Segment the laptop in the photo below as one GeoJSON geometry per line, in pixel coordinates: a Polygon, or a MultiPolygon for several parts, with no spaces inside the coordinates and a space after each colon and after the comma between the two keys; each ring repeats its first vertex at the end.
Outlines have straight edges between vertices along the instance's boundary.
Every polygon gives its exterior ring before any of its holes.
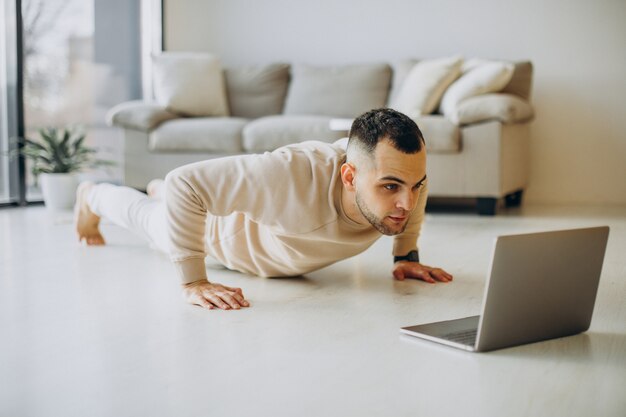
{"type": "Polygon", "coordinates": [[[495,240],[490,269],[486,286],[481,315],[401,328],[402,333],[469,351],[483,352],[577,334],[586,331],[590,325],[609,233],[609,226],[503,236],[499,236],[495,240]]]}

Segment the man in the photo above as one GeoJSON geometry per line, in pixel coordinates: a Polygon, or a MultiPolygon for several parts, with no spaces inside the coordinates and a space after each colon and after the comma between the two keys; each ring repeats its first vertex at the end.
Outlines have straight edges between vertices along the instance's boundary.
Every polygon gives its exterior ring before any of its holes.
{"type": "MultiPolygon", "coordinates": [[[[208,254],[230,269],[262,276],[290,276],[301,275],[363,252],[382,235],[395,236],[393,276],[397,279],[416,278],[430,283],[451,281],[453,276],[442,270],[419,263],[417,244],[427,198],[426,153],[423,136],[415,122],[403,114],[390,109],[376,109],[356,118],[351,128],[347,150],[340,145],[312,141],[291,145],[260,155],[245,155],[209,160],[184,166],[169,173],[166,178],[163,199],[150,198],[132,188],[82,183],[77,192],[76,227],[80,240],[94,245],[105,244],[98,228],[100,217],[104,217],[143,236],[158,248],[169,254],[182,280],[183,292],[188,302],[208,308],[237,309],[250,306],[241,289],[208,281],[205,260],[208,254]]],[[[148,195],[158,194],[158,187],[149,187],[148,195]]]]}

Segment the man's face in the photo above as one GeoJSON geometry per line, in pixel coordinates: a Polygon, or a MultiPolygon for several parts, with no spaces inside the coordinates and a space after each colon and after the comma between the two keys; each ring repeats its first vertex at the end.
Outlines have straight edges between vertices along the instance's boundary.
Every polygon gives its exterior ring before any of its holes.
{"type": "Polygon", "coordinates": [[[421,189],[426,178],[426,152],[424,148],[419,152],[412,154],[406,154],[394,148],[389,141],[384,140],[377,145],[372,163],[364,164],[359,168],[355,177],[356,183],[356,204],[361,213],[369,222],[372,226],[385,235],[395,235],[403,232],[407,225],[410,215],[417,203],[421,189]]]}

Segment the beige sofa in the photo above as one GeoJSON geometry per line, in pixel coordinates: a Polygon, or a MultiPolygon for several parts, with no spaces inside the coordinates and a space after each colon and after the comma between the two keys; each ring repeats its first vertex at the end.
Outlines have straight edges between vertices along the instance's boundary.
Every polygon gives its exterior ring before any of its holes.
{"type": "MultiPolygon", "coordinates": [[[[235,154],[271,151],[283,145],[309,140],[335,141],[347,135],[347,131],[332,126],[339,118],[350,119],[372,108],[401,106],[400,96],[407,96],[407,81],[420,75],[414,70],[420,61],[408,60],[402,62],[324,67],[278,63],[246,68],[224,68],[222,75],[228,115],[189,117],[162,103],[136,101],[119,104],[108,113],[109,123],[124,129],[125,160],[124,164],[125,184],[143,190],[150,179],[161,177],[177,166],[205,159],[235,154]]],[[[500,200],[508,206],[519,204],[528,180],[528,126],[534,112],[529,102],[532,76],[531,62],[516,62],[510,64],[512,74],[503,88],[488,94],[476,94],[451,105],[447,95],[468,71],[461,72],[445,82],[435,102],[430,95],[430,106],[435,105],[435,110],[428,115],[407,110],[423,131],[427,146],[430,196],[476,198],[479,214],[494,214],[500,200]]]]}

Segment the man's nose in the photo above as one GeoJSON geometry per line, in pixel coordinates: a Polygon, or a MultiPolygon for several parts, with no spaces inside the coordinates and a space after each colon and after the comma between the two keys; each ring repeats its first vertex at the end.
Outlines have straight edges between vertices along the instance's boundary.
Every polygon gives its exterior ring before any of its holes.
{"type": "Polygon", "coordinates": [[[406,211],[412,211],[414,207],[413,206],[415,200],[415,196],[414,195],[411,191],[406,191],[408,192],[403,193],[397,204],[397,207],[402,209],[406,211]]]}

